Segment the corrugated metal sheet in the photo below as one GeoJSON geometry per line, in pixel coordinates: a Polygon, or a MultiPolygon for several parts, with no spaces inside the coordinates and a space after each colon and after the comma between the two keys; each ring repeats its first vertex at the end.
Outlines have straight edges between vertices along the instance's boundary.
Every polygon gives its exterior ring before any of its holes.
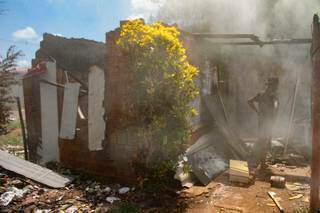
{"type": "Polygon", "coordinates": [[[53,188],[59,188],[64,187],[70,183],[71,179],[56,173],[53,171],[38,165],[9,154],[9,153],[0,150],[0,166],[7,170],[11,171],[40,183],[53,188]]]}
{"type": "Polygon", "coordinates": [[[77,83],[66,83],[65,85],[63,101],[62,114],[60,132],[60,138],[71,140],[75,139],[75,134],[77,117],[78,107],[78,99],[79,95],[80,83],[75,82],[77,83]]]}
{"type": "MultiPolygon", "coordinates": [[[[38,152],[40,156],[40,163],[47,163],[53,161],[60,161],[59,152],[58,142],[59,132],[59,123],[58,106],[57,87],[44,82],[40,82],[40,97],[41,109],[40,107],[41,113],[41,136],[42,142],[41,147],[38,147],[38,152]]],[[[55,83],[57,82],[57,76],[56,63],[52,62],[46,62],[46,72],[41,75],[41,79],[49,81],[55,83]]]]}

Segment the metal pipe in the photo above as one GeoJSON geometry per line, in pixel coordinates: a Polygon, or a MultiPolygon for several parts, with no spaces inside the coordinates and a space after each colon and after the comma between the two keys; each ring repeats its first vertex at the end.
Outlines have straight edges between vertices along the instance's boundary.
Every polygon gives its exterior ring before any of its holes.
{"type": "Polygon", "coordinates": [[[307,38],[297,39],[275,39],[263,41],[256,35],[254,34],[225,34],[205,33],[193,33],[191,34],[194,38],[199,39],[250,39],[253,41],[249,42],[216,42],[213,44],[228,45],[258,45],[262,46],[264,45],[283,44],[308,44],[312,42],[312,39],[307,38]]]}
{"type": "Polygon", "coordinates": [[[283,153],[284,157],[287,153],[288,145],[290,140],[292,128],[295,113],[295,109],[297,94],[298,89],[300,82],[300,72],[298,72],[297,75],[296,82],[294,88],[294,94],[291,106],[290,112],[290,116],[289,121],[288,128],[287,132],[285,145],[283,153]]]}
{"type": "Polygon", "coordinates": [[[61,88],[65,89],[64,88],[66,87],[62,84],[61,84],[53,82],[43,79],[41,79],[41,82],[54,86],[61,88]]]}
{"type": "Polygon", "coordinates": [[[215,38],[219,39],[219,38],[223,39],[227,39],[242,38],[256,39],[259,37],[253,34],[223,34],[207,33],[192,33],[192,37],[193,36],[196,38],[215,38]]]}
{"type": "Polygon", "coordinates": [[[280,40],[276,39],[278,40],[263,41],[255,42],[211,42],[211,44],[216,45],[254,45],[261,46],[268,45],[285,44],[308,44],[312,43],[312,39],[286,39],[280,40]]]}
{"type": "MultiPolygon", "coordinates": [[[[54,86],[56,86],[56,87],[64,89],[65,87],[65,85],[58,83],[53,82],[43,79],[41,79],[41,82],[54,86]]],[[[80,89],[80,92],[84,94],[88,94],[88,91],[83,89],[80,89]]]]}

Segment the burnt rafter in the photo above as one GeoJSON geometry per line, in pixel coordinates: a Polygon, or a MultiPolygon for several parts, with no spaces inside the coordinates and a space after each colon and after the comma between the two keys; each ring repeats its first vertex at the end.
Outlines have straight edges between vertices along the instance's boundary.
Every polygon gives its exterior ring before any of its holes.
{"type": "Polygon", "coordinates": [[[257,45],[263,47],[261,46],[267,45],[288,44],[310,44],[312,43],[312,39],[307,38],[295,39],[297,38],[289,39],[279,39],[261,40],[257,35],[253,34],[226,34],[204,33],[192,33],[193,38],[198,39],[203,39],[210,40],[212,45],[257,45]],[[229,41],[232,39],[249,39],[252,41],[229,41]],[[226,41],[212,41],[212,39],[217,39],[228,40],[226,41]]]}

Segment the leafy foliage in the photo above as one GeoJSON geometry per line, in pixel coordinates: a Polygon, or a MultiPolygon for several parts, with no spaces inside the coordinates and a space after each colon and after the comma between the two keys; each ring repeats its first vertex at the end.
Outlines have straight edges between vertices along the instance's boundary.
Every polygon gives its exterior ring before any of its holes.
{"type": "Polygon", "coordinates": [[[198,73],[198,69],[188,63],[185,49],[179,39],[180,33],[175,26],[166,26],[160,23],[156,23],[149,25],[144,24],[143,20],[134,20],[128,22],[122,26],[120,36],[117,42],[128,56],[129,60],[129,66],[132,73],[132,81],[130,99],[130,116],[135,125],[138,125],[144,138],[151,143],[157,142],[163,152],[156,150],[160,156],[153,156],[161,161],[164,153],[167,159],[174,162],[183,149],[183,142],[189,137],[190,127],[188,120],[196,111],[190,106],[190,102],[196,98],[198,94],[198,90],[194,82],[194,79],[198,73]]]}
{"type": "Polygon", "coordinates": [[[7,130],[6,126],[9,122],[10,111],[11,109],[10,105],[13,101],[12,96],[11,98],[10,93],[11,91],[10,86],[17,83],[17,82],[14,77],[14,73],[16,70],[16,59],[23,54],[19,51],[15,53],[14,46],[11,46],[8,50],[6,54],[5,58],[0,57],[0,134],[4,134],[7,130]]]}

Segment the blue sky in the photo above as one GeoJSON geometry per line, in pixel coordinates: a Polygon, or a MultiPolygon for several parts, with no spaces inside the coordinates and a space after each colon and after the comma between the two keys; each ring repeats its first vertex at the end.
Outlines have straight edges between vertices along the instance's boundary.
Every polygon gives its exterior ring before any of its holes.
{"type": "Polygon", "coordinates": [[[24,67],[30,65],[30,62],[39,46],[40,41],[44,32],[60,35],[65,37],[84,38],[100,41],[105,41],[105,33],[119,26],[119,21],[135,17],[148,17],[158,6],[151,0],[5,0],[0,6],[7,10],[4,14],[0,16],[0,25],[2,26],[0,32],[0,55],[3,56],[10,45],[15,45],[17,50],[22,50],[25,55],[19,59],[19,66],[24,67]]]}

